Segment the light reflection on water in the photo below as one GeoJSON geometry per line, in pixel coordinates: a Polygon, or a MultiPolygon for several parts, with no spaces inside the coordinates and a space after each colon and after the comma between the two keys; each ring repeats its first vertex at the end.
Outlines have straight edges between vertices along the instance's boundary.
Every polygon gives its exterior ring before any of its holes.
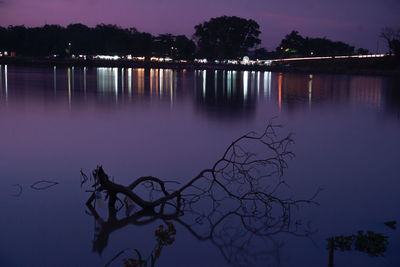
{"type": "MultiPolygon", "coordinates": [[[[63,266],[72,265],[77,257],[86,266],[102,265],[124,247],[152,247],[154,226],[139,228],[127,228],[111,236],[102,258],[90,252],[93,233],[92,218],[84,214],[84,205],[87,195],[80,190],[78,177],[80,168],[89,171],[100,163],[123,184],[129,183],[132,176],[153,175],[184,181],[198,171],[210,165],[232,139],[250,130],[259,130],[273,115],[295,133],[295,150],[297,157],[290,163],[287,175],[294,194],[308,195],[320,186],[325,188],[319,200],[321,208],[309,211],[304,215],[317,224],[318,233],[313,237],[319,248],[307,241],[278,239],[275,244],[283,266],[289,266],[299,262],[321,266],[327,264],[328,257],[325,250],[325,238],[378,227],[380,232],[379,224],[387,219],[397,219],[395,203],[399,201],[398,193],[399,123],[400,97],[399,80],[391,78],[367,76],[301,74],[242,71],[226,71],[113,68],[28,68],[0,65],[0,167],[5,178],[0,180],[0,188],[5,188],[1,195],[5,200],[0,202],[4,218],[11,218],[0,222],[1,229],[6,229],[0,245],[0,265],[16,265],[27,266],[43,263],[43,256],[57,241],[61,246],[44,265],[50,266],[70,253],[63,266]],[[59,186],[40,194],[29,191],[29,184],[42,176],[59,180],[59,186]],[[10,182],[25,185],[21,199],[7,198],[10,182]],[[72,228],[62,220],[66,217],[74,219],[72,228]],[[40,243],[32,253],[26,249],[35,242],[40,243]],[[54,202],[58,204],[63,215],[53,208],[54,202]],[[36,225],[40,231],[31,231],[31,225],[36,225]],[[79,247],[79,252],[70,252],[73,246],[79,247]]],[[[193,240],[183,229],[178,229],[177,241],[168,253],[162,254],[163,266],[170,266],[179,260],[180,266],[211,265],[207,258],[219,266],[226,263],[211,245],[193,240]]],[[[389,252],[387,261],[351,256],[338,256],[337,262],[379,266],[398,261],[396,254],[389,252]]],[[[399,248],[398,241],[391,240],[391,249],[399,248]]]]}
{"type": "MultiPolygon", "coordinates": [[[[94,82],[97,96],[104,97],[112,97],[117,104],[119,99],[127,96],[128,99],[145,96],[151,98],[156,97],[163,100],[168,100],[172,107],[175,98],[194,93],[183,87],[184,81],[193,80],[195,92],[200,86],[203,101],[208,103],[212,97],[215,101],[222,98],[227,102],[240,100],[245,105],[263,99],[270,101],[274,96],[280,111],[286,103],[290,105],[294,102],[307,103],[310,109],[313,102],[330,101],[341,101],[365,104],[379,108],[385,101],[385,78],[377,77],[334,75],[313,75],[287,74],[266,72],[242,71],[212,71],[213,75],[205,70],[190,72],[183,70],[159,69],[106,68],[102,67],[94,69],[80,68],[58,68],[53,66],[53,87],[55,96],[59,93],[63,94],[67,90],[68,102],[71,106],[74,97],[80,98],[80,93],[89,91],[93,94],[93,88],[94,82]]],[[[0,66],[1,74],[0,81],[1,97],[7,101],[9,96],[8,65],[0,66]]]]}

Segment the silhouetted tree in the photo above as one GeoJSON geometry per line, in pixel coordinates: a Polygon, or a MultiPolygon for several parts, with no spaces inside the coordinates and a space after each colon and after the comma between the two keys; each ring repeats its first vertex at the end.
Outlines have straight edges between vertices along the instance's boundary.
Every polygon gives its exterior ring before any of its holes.
{"type": "Polygon", "coordinates": [[[4,28],[0,26],[0,50],[5,50],[3,49],[7,46],[6,45],[7,29],[4,28]]]}
{"type": "Polygon", "coordinates": [[[153,41],[154,37],[149,33],[134,31],[133,32],[131,28],[131,49],[132,49],[131,53],[136,56],[141,56],[150,57],[152,53],[154,44],[153,45],[153,41]]]}
{"type": "Polygon", "coordinates": [[[284,53],[288,55],[294,56],[299,55],[303,55],[305,54],[306,44],[306,39],[305,39],[300,35],[299,35],[298,31],[293,30],[290,34],[286,35],[284,39],[281,42],[277,49],[277,51],[278,51],[283,54],[284,53]]]}
{"type": "Polygon", "coordinates": [[[391,48],[396,57],[400,57],[400,39],[396,39],[392,40],[390,44],[391,46],[391,48]]]}
{"type": "Polygon", "coordinates": [[[153,53],[154,55],[159,56],[165,57],[166,56],[170,57],[174,59],[188,59],[193,58],[194,52],[195,54],[196,47],[193,41],[187,38],[186,36],[182,35],[175,36],[171,34],[161,34],[154,38],[154,42],[153,53]]]}
{"type": "Polygon", "coordinates": [[[7,28],[6,45],[5,49],[10,50],[11,46],[13,49],[13,51],[16,51],[20,53],[23,51],[27,51],[29,54],[30,50],[30,47],[31,45],[32,47],[32,42],[27,41],[27,31],[24,25],[21,26],[10,26],[7,28]],[[28,42],[30,45],[30,46],[28,46],[28,42]]]}
{"type": "MultiPolygon", "coordinates": [[[[71,43],[71,49],[70,53],[85,54],[93,53],[92,51],[96,49],[95,44],[93,41],[93,32],[90,28],[85,25],[81,24],[71,24],[67,26],[66,31],[66,37],[67,35],[69,39],[64,41],[64,45],[67,44],[71,43]]],[[[62,46],[62,44],[58,45],[62,46]]]]}
{"type": "Polygon", "coordinates": [[[174,47],[175,37],[171,34],[161,34],[154,38],[154,51],[155,55],[160,56],[168,56],[173,57],[174,53],[174,47]]]}
{"type": "Polygon", "coordinates": [[[342,42],[335,42],[325,38],[315,38],[303,37],[296,31],[292,31],[290,34],[286,35],[279,45],[276,50],[280,55],[284,57],[303,56],[327,56],[346,55],[350,55],[354,54],[354,47],[349,45],[342,42]]]}
{"type": "Polygon", "coordinates": [[[325,56],[333,56],[346,55],[350,55],[354,54],[354,47],[349,45],[342,42],[336,42],[329,40],[325,38],[306,38],[306,43],[305,54],[303,55],[325,56]]]}
{"type": "Polygon", "coordinates": [[[400,28],[396,29],[390,27],[386,27],[382,29],[379,36],[385,40],[387,44],[388,49],[388,53],[391,54],[393,51],[393,49],[396,49],[396,40],[399,41],[400,41],[400,28]]]}
{"type": "Polygon", "coordinates": [[[176,55],[175,55],[177,59],[193,59],[194,55],[196,51],[196,46],[194,42],[186,37],[185,35],[179,35],[175,37],[175,41],[174,46],[176,50],[176,55]]]}
{"type": "Polygon", "coordinates": [[[258,37],[260,33],[258,23],[255,21],[250,19],[248,20],[234,16],[230,17],[226,16],[215,18],[213,18],[206,22],[195,26],[194,38],[197,42],[199,55],[211,59],[224,59],[241,57],[247,54],[249,49],[252,48],[261,43],[261,41],[258,37]]]}

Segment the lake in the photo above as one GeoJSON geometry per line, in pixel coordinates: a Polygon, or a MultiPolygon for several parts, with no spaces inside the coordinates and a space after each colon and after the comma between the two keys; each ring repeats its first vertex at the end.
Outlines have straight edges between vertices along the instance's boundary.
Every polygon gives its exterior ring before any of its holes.
{"type": "MultiPolygon", "coordinates": [[[[400,200],[400,79],[391,77],[230,71],[108,68],[19,67],[1,64],[0,97],[0,207],[1,213],[0,266],[104,266],[122,250],[129,248],[109,265],[122,267],[124,258],[146,259],[150,266],[151,256],[158,252],[155,266],[327,266],[333,260],[335,266],[398,266],[400,262],[400,244],[399,231],[391,222],[400,220],[397,204],[400,200]],[[295,156],[287,158],[283,176],[265,180],[271,203],[267,208],[256,201],[239,205],[217,185],[208,191],[196,191],[192,206],[187,206],[184,213],[168,219],[146,215],[137,220],[131,215],[141,211],[136,205],[131,212],[124,206],[112,216],[104,194],[98,193],[92,210],[85,204],[90,195],[91,181],[81,184],[81,170],[88,175],[100,164],[116,183],[127,185],[139,177],[150,175],[168,181],[168,190],[176,189],[188,182],[203,169],[212,168],[233,140],[252,131],[263,132],[269,122],[284,127],[275,129],[275,141],[290,135],[294,142],[287,149],[295,156]],[[328,238],[351,235],[354,241],[359,230],[364,238],[369,230],[376,243],[354,243],[345,251],[328,249],[328,238]],[[162,231],[176,240],[166,243],[154,234],[161,224],[162,231]],[[169,221],[176,228],[176,232],[165,230],[169,221]],[[385,235],[387,243],[375,240],[385,235]],[[277,191],[272,188],[284,180],[277,191]],[[197,199],[205,201],[197,205],[197,199]]],[[[228,184],[243,192],[245,181],[232,179],[228,184]]],[[[137,188],[137,193],[146,198],[150,189],[148,184],[137,188]]],[[[259,145],[249,148],[260,153],[259,145]]],[[[244,173],[229,174],[235,178],[244,173]]]]}

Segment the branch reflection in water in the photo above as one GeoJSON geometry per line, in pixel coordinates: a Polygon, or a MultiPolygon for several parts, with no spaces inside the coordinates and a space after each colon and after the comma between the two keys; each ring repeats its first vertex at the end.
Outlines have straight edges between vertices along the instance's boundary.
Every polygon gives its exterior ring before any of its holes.
{"type": "Polygon", "coordinates": [[[309,226],[296,219],[296,212],[301,204],[315,204],[313,195],[310,199],[300,200],[282,196],[286,185],[282,175],[288,166],[287,161],[295,156],[289,149],[293,141],[292,136],[288,135],[283,138],[278,137],[277,130],[281,127],[270,123],[261,134],[251,132],[233,141],[227,148],[220,159],[209,169],[204,169],[187,183],[176,188],[177,183],[164,181],[157,177],[147,176],[136,179],[132,184],[125,186],[112,182],[101,166],[95,169],[90,177],[81,171],[82,184],[93,180],[91,195],[86,203],[97,224],[93,250],[101,254],[106,246],[111,233],[128,225],[144,225],[159,220],[166,222],[174,222],[186,229],[199,240],[212,242],[219,249],[227,262],[240,266],[250,266],[261,259],[270,258],[277,253],[278,244],[272,237],[282,232],[303,237],[311,234],[309,226]],[[108,219],[103,219],[96,210],[96,199],[104,191],[108,200],[108,219]],[[143,185],[148,190],[148,198],[143,198],[133,191],[139,185],[143,185]],[[124,205],[126,209],[125,216],[119,219],[117,215],[124,205]],[[258,246],[259,242],[263,242],[264,246],[258,246]],[[118,196],[124,196],[123,202],[118,196]]]}

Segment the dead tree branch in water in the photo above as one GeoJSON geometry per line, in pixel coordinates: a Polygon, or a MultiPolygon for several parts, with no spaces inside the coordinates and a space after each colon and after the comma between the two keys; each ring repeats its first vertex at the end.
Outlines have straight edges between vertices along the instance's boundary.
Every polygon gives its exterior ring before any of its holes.
{"type": "MultiPolygon", "coordinates": [[[[230,197],[242,201],[248,201],[252,200],[263,201],[278,201],[272,195],[280,185],[284,183],[282,178],[275,186],[275,188],[266,193],[261,186],[261,182],[265,179],[274,175],[282,177],[284,169],[288,168],[286,160],[295,156],[292,152],[288,151],[288,147],[293,141],[290,134],[282,139],[276,140],[276,129],[281,126],[275,125],[268,125],[263,133],[259,135],[253,132],[240,137],[231,143],[225,151],[222,157],[216,161],[212,168],[203,170],[186,184],[174,191],[170,192],[166,190],[166,182],[156,177],[148,176],[140,177],[128,186],[124,186],[113,182],[100,166],[93,171],[93,177],[95,181],[93,185],[96,189],[88,200],[88,204],[94,200],[96,192],[104,191],[110,196],[115,196],[118,194],[123,194],[143,209],[152,209],[173,200],[180,202],[188,189],[199,189],[195,184],[203,180],[207,180],[210,184],[208,188],[203,189],[207,191],[214,187],[218,187],[224,191],[230,197]],[[162,196],[154,200],[147,200],[142,198],[133,191],[139,184],[147,184],[155,191],[162,193],[162,196]],[[264,151],[261,150],[261,155],[247,149],[249,145],[258,149],[261,147],[264,151]],[[233,191],[231,187],[238,184],[242,185],[239,191],[233,191]]],[[[81,172],[83,178],[82,183],[87,182],[87,176],[81,172]]]]}
{"type": "MultiPolygon", "coordinates": [[[[282,232],[300,236],[306,236],[310,234],[310,230],[299,220],[295,220],[295,213],[300,204],[307,204],[314,203],[314,196],[308,199],[300,200],[285,196],[282,187],[285,183],[283,176],[284,170],[288,167],[287,160],[295,156],[288,148],[293,142],[292,136],[288,135],[283,138],[278,138],[276,131],[281,126],[269,124],[261,134],[251,132],[233,141],[211,168],[203,170],[185,184],[173,190],[167,188],[170,182],[151,176],[144,176],[137,179],[125,187],[112,181],[100,165],[92,173],[94,181],[92,193],[86,203],[98,226],[93,248],[97,252],[101,253],[106,246],[109,235],[116,230],[129,225],[143,225],[159,219],[165,221],[175,221],[186,229],[198,239],[210,241],[219,248],[226,260],[237,265],[248,266],[252,258],[258,258],[263,255],[274,253],[270,251],[254,249],[250,244],[257,238],[274,243],[274,247],[279,247],[271,237],[282,232]],[[100,192],[105,192],[108,199],[108,205],[109,211],[107,220],[102,219],[97,212],[93,204],[100,192]],[[127,208],[126,217],[120,219],[116,216],[118,211],[117,204],[119,200],[118,195],[124,195],[127,208]],[[143,198],[134,191],[140,185],[144,185],[149,193],[149,198],[143,198]],[[133,203],[140,209],[131,216],[128,209],[133,203]]],[[[83,183],[91,179],[81,171],[83,183]]]]}

